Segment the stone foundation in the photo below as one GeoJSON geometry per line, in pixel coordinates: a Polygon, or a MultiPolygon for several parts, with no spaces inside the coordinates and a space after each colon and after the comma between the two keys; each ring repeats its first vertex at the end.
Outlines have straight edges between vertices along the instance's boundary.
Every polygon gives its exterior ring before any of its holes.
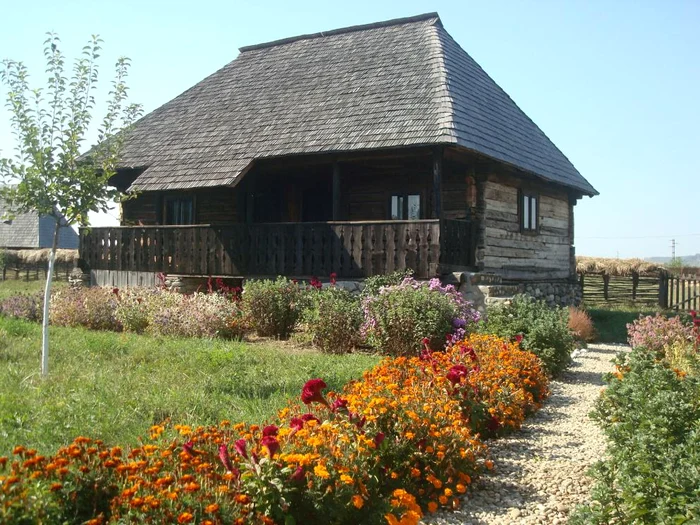
{"type": "Polygon", "coordinates": [[[564,281],[556,281],[526,282],[522,284],[525,294],[540,300],[546,301],[548,305],[552,306],[556,305],[561,306],[578,306],[582,301],[582,291],[579,283],[566,280],[564,281]]]}

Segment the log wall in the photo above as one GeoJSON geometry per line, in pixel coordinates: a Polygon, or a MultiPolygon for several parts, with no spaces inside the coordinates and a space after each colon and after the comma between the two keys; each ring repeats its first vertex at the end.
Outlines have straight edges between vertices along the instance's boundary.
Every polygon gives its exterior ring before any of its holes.
{"type": "Polygon", "coordinates": [[[522,233],[518,211],[519,189],[518,183],[505,177],[489,176],[483,184],[483,219],[481,241],[483,245],[479,249],[477,263],[483,270],[500,274],[503,278],[516,280],[541,279],[561,279],[571,277],[571,262],[573,235],[570,226],[570,206],[568,194],[564,191],[559,192],[545,186],[525,187],[539,194],[539,231],[535,233],[522,233]]]}

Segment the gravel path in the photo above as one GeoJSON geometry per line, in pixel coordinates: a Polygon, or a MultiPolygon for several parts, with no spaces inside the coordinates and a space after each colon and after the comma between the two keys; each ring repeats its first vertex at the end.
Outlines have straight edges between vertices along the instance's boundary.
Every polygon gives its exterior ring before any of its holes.
{"type": "Polygon", "coordinates": [[[591,481],[585,474],[590,465],[603,455],[605,448],[604,436],[588,416],[604,384],[601,376],[612,369],[611,359],[625,346],[618,345],[590,345],[588,350],[576,351],[573,364],[560,379],[549,384],[552,394],[541,410],[527,420],[520,431],[510,436],[489,442],[495,464],[494,470],[475,483],[459,511],[426,516],[424,523],[432,525],[540,524],[553,525],[566,523],[569,513],[588,497],[591,481]]]}

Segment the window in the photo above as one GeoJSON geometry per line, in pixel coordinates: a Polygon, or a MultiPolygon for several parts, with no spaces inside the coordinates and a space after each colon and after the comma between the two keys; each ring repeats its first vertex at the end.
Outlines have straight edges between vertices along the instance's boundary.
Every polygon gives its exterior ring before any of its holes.
{"type": "Polygon", "coordinates": [[[392,195],[391,200],[390,218],[393,220],[419,220],[421,217],[420,202],[421,200],[420,195],[416,194],[410,195],[392,195]]]}
{"type": "Polygon", "coordinates": [[[530,193],[521,193],[521,229],[525,232],[538,232],[538,196],[530,193]]]}
{"type": "Polygon", "coordinates": [[[194,224],[194,201],[192,197],[166,197],[164,208],[164,223],[167,225],[185,225],[194,224]]]}

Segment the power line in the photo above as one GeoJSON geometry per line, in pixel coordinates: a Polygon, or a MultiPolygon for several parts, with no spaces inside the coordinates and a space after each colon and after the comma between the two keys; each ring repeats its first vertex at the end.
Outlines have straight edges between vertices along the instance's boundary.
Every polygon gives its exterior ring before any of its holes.
{"type": "Polygon", "coordinates": [[[604,236],[598,236],[588,237],[576,236],[576,239],[606,239],[610,240],[625,239],[643,239],[664,238],[668,238],[689,237],[700,236],[700,233],[694,233],[692,234],[668,235],[639,236],[616,236],[612,237],[604,236]]]}

